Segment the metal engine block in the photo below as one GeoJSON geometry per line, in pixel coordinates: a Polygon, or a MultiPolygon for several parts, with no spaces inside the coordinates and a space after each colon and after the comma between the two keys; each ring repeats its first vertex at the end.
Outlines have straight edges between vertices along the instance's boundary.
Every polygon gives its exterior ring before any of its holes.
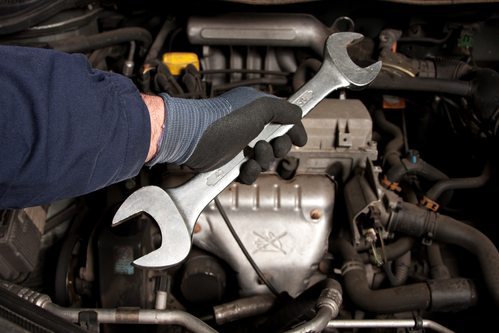
{"type": "MultiPolygon", "coordinates": [[[[377,154],[376,143],[371,140],[372,120],[365,106],[358,100],[324,99],[303,121],[309,137],[308,144],[301,148],[294,147],[289,154],[299,160],[296,176],[290,180],[284,180],[274,175],[268,174],[260,176],[255,184],[249,186],[235,183],[222,192],[218,197],[239,237],[257,265],[267,278],[278,291],[286,291],[294,298],[322,277],[318,270],[318,266],[325,253],[329,234],[332,228],[332,216],[335,199],[335,184],[326,176],[328,168],[340,162],[343,171],[341,177],[345,181],[356,166],[365,162],[367,158],[376,158],[377,154]]],[[[268,293],[268,289],[259,279],[253,268],[238,245],[213,202],[203,212],[197,222],[197,228],[192,240],[195,245],[225,260],[237,274],[242,295],[250,295],[268,293]]]]}
{"type": "MultiPolygon", "coordinates": [[[[335,184],[325,175],[301,175],[288,182],[273,175],[262,175],[253,186],[234,183],[221,193],[218,197],[239,237],[257,265],[266,277],[279,292],[287,291],[294,298],[322,277],[318,270],[318,266],[326,251],[328,238],[332,228],[332,217],[335,195],[335,184]]],[[[230,232],[215,205],[211,203],[201,215],[193,239],[195,245],[214,254],[223,259],[237,272],[242,295],[260,294],[269,292],[266,286],[261,282],[230,232]]]]}

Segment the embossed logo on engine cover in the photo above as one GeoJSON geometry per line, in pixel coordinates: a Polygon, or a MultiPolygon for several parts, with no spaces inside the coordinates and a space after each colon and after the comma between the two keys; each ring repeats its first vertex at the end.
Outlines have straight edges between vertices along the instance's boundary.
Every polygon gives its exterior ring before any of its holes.
{"type": "Polygon", "coordinates": [[[253,254],[260,252],[279,252],[285,255],[288,253],[284,249],[283,244],[281,241],[287,234],[287,232],[284,232],[278,235],[276,235],[271,231],[260,233],[253,231],[253,233],[256,237],[254,243],[257,249],[253,251],[253,254]]]}

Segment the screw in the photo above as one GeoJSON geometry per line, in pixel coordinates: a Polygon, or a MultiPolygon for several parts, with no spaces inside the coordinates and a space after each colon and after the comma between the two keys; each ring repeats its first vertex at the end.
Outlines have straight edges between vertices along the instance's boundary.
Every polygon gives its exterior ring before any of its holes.
{"type": "Polygon", "coordinates": [[[310,217],[314,220],[319,220],[321,218],[322,214],[321,210],[319,209],[314,209],[310,211],[310,217]]]}

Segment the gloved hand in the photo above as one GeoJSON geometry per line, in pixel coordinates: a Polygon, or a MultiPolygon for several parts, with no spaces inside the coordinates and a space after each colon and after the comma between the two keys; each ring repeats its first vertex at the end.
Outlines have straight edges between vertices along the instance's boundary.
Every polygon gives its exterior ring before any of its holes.
{"type": "Polygon", "coordinates": [[[250,158],[241,168],[239,181],[248,184],[253,183],[260,172],[269,168],[274,158],[285,157],[292,145],[303,146],[307,140],[307,136],[301,121],[301,109],[297,106],[289,103],[285,100],[277,98],[247,87],[241,87],[229,91],[215,98],[198,100],[190,99],[175,98],[165,94],[161,94],[165,104],[165,124],[156,155],[147,165],[151,166],[158,163],[171,163],[179,165],[185,165],[198,172],[203,172],[215,169],[225,164],[247,146],[263,129],[267,123],[292,124],[296,125],[287,134],[275,139],[270,143],[259,141],[250,154],[250,158]]]}

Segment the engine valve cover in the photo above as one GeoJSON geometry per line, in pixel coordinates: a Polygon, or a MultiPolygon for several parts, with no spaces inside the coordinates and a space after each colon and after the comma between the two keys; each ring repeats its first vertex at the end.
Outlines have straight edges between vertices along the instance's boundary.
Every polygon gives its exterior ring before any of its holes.
{"type": "MultiPolygon", "coordinates": [[[[318,271],[318,266],[326,251],[328,238],[332,225],[332,215],[335,196],[335,185],[324,175],[301,175],[288,182],[273,175],[261,175],[253,186],[234,183],[221,193],[218,197],[228,216],[233,227],[249,253],[265,276],[279,292],[288,292],[290,296],[295,297],[323,277],[318,271]]],[[[225,260],[238,275],[242,295],[250,295],[268,293],[268,288],[261,282],[232,235],[215,205],[211,203],[199,217],[193,238],[193,244],[214,254],[225,260]]]]}

